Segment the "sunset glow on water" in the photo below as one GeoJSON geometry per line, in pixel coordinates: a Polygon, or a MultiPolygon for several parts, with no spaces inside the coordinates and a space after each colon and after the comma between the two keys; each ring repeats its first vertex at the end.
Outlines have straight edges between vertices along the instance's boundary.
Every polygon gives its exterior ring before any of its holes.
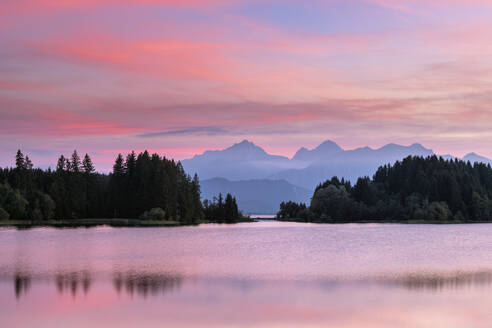
{"type": "Polygon", "coordinates": [[[23,230],[5,229],[0,231],[0,245],[3,253],[0,259],[0,303],[7,327],[52,327],[57,324],[66,327],[131,327],[137,325],[152,327],[170,326],[179,327],[287,327],[292,326],[315,327],[486,327],[492,318],[490,310],[492,285],[490,225],[326,225],[268,222],[250,224],[226,225],[204,225],[197,227],[149,229],[100,228],[80,229],[41,229],[23,230]]]}

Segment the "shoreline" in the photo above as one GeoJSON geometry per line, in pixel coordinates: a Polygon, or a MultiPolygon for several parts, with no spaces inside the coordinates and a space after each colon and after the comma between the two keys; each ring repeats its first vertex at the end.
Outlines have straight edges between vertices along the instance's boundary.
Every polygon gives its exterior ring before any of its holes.
{"type": "MultiPolygon", "coordinates": [[[[0,221],[0,227],[32,228],[37,227],[71,228],[84,227],[108,226],[115,227],[169,227],[192,226],[203,224],[222,224],[222,223],[202,220],[194,223],[183,223],[171,220],[159,221],[135,219],[119,219],[96,218],[92,219],[74,219],[52,220],[35,221],[29,220],[12,220],[0,221]]],[[[255,219],[244,218],[246,219],[241,219],[233,223],[223,223],[224,224],[230,224],[248,222],[255,222],[255,219]]]]}
{"type": "Polygon", "coordinates": [[[328,222],[299,220],[293,219],[279,219],[273,218],[269,219],[261,218],[244,218],[232,223],[217,222],[201,220],[194,223],[181,223],[173,220],[159,221],[135,219],[117,219],[95,218],[93,219],[48,220],[44,221],[20,220],[14,220],[0,221],[0,228],[5,227],[13,227],[22,229],[26,229],[40,227],[65,228],[94,227],[100,226],[121,227],[173,227],[196,226],[203,224],[225,224],[248,223],[258,222],[258,220],[300,223],[323,224],[401,224],[405,225],[420,224],[432,224],[436,225],[455,224],[477,224],[492,223],[492,221],[450,221],[428,220],[406,220],[402,221],[396,220],[368,220],[346,221],[341,220],[328,222]]]}
{"type": "Polygon", "coordinates": [[[415,224],[473,224],[488,223],[492,223],[492,220],[460,220],[462,221],[454,220],[445,221],[441,220],[414,220],[416,219],[408,220],[392,220],[388,219],[376,220],[353,220],[349,221],[339,220],[332,220],[328,222],[324,221],[309,220],[301,219],[274,219],[274,220],[282,222],[312,223],[315,224],[406,224],[410,225],[415,224]]]}

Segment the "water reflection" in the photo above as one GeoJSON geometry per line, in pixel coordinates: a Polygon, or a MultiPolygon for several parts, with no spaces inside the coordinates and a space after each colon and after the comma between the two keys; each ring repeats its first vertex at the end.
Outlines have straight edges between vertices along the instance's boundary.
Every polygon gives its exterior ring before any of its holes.
{"type": "Polygon", "coordinates": [[[83,271],[81,272],[59,273],[55,276],[55,282],[57,290],[59,294],[69,291],[73,297],[76,297],[79,290],[80,290],[80,286],[85,296],[88,293],[91,285],[91,274],[87,271],[83,271]]]}
{"type": "Polygon", "coordinates": [[[30,289],[31,283],[31,278],[29,275],[21,273],[16,273],[14,276],[14,287],[16,299],[20,299],[18,298],[23,294],[27,294],[28,290],[30,289]]]}
{"type": "MultiPolygon", "coordinates": [[[[297,281],[298,286],[316,285],[325,290],[328,285],[334,288],[346,285],[367,285],[376,284],[400,287],[414,291],[436,292],[446,290],[456,290],[475,287],[492,287],[492,271],[482,270],[484,271],[445,273],[397,275],[393,277],[366,278],[355,280],[337,280],[309,281],[297,281]]],[[[143,297],[163,295],[169,292],[179,291],[186,279],[183,275],[167,273],[150,273],[130,271],[122,272],[114,272],[110,279],[115,292],[119,295],[124,294],[131,297],[135,295],[143,297]]],[[[92,287],[93,275],[87,270],[82,271],[59,273],[52,278],[46,279],[42,277],[33,278],[27,273],[16,273],[13,277],[13,281],[16,300],[23,295],[27,295],[33,283],[49,280],[54,281],[57,292],[61,295],[69,292],[74,299],[80,294],[87,295],[92,287]]],[[[264,286],[266,282],[223,278],[211,279],[206,279],[202,281],[208,285],[214,286],[228,286],[232,288],[247,291],[264,286]]]]}
{"type": "Polygon", "coordinates": [[[456,290],[464,288],[490,286],[492,283],[492,271],[478,271],[476,272],[459,272],[452,274],[445,274],[441,275],[435,274],[413,274],[392,280],[391,283],[395,283],[404,287],[410,290],[440,291],[443,290],[456,290]]]}
{"type": "Polygon", "coordinates": [[[245,225],[221,226],[180,227],[171,229],[107,228],[57,230],[44,228],[25,231],[0,231],[0,307],[1,327],[162,327],[303,327],[376,328],[411,327],[427,328],[448,327],[489,327],[492,320],[492,245],[490,241],[492,225],[322,225],[260,222],[245,225]]]}
{"type": "Polygon", "coordinates": [[[182,283],[183,277],[179,275],[165,274],[157,274],[135,273],[134,272],[124,273],[118,272],[114,274],[113,280],[113,284],[118,294],[119,294],[124,290],[128,295],[133,296],[135,293],[146,298],[149,294],[153,296],[160,294],[179,289],[182,283]]]}

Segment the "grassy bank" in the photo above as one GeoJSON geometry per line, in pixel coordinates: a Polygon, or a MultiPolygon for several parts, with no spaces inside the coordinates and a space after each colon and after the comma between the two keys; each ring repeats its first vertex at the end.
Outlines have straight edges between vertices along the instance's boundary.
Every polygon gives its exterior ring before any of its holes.
{"type": "Polygon", "coordinates": [[[105,225],[117,227],[151,227],[164,226],[169,227],[182,225],[176,221],[156,221],[133,219],[113,219],[101,218],[99,219],[81,219],[59,220],[45,220],[41,221],[21,220],[14,220],[0,221],[0,226],[11,226],[24,228],[45,226],[48,227],[85,227],[105,225]]]}
{"type": "MultiPolygon", "coordinates": [[[[163,221],[159,220],[123,219],[101,218],[95,218],[91,219],[80,219],[58,220],[45,220],[41,221],[23,220],[8,220],[0,221],[0,227],[17,227],[21,228],[40,227],[57,227],[61,228],[68,227],[84,227],[101,226],[103,225],[115,227],[171,227],[212,223],[217,223],[210,221],[199,221],[193,224],[184,224],[177,221],[167,220],[163,221]]],[[[255,220],[248,218],[238,219],[237,223],[242,222],[254,222],[255,220]]]]}
{"type": "Polygon", "coordinates": [[[352,223],[363,224],[372,224],[376,223],[385,224],[465,224],[488,223],[492,223],[492,220],[429,220],[423,219],[419,220],[415,219],[407,220],[392,220],[388,219],[382,220],[349,220],[351,221],[343,220],[332,220],[328,221],[299,219],[293,218],[287,219],[274,219],[276,220],[286,222],[311,223],[322,224],[348,224],[352,223]]]}

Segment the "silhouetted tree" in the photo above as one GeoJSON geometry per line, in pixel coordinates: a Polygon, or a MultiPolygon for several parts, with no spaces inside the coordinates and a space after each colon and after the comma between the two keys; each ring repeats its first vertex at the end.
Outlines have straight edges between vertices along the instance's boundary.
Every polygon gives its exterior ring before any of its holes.
{"type": "MultiPolygon", "coordinates": [[[[391,165],[381,166],[374,175],[372,180],[367,177],[360,178],[353,187],[348,183],[335,177],[317,186],[313,195],[309,210],[309,220],[327,222],[376,221],[380,220],[403,221],[411,220],[449,222],[478,221],[490,221],[492,217],[492,167],[488,164],[464,162],[456,159],[447,161],[440,157],[432,156],[426,158],[410,156],[391,165]]],[[[290,219],[299,218],[298,209],[300,205],[288,203],[281,203],[278,215],[279,219],[290,219]]]]}
{"type": "Polygon", "coordinates": [[[16,167],[19,171],[20,170],[25,168],[25,161],[23,153],[22,154],[21,150],[18,150],[16,156],[16,167]]]}
{"type": "Polygon", "coordinates": [[[28,170],[32,170],[33,168],[33,164],[29,157],[27,155],[25,158],[25,168],[28,170]]]}
{"type": "Polygon", "coordinates": [[[66,160],[64,156],[62,155],[61,155],[58,160],[56,170],[59,172],[64,171],[66,168],[66,160]]]}
{"type": "Polygon", "coordinates": [[[81,167],[81,163],[80,158],[76,150],[75,149],[71,156],[70,169],[71,171],[77,173],[79,172],[81,167]]]}
{"type": "Polygon", "coordinates": [[[85,154],[84,158],[82,162],[82,166],[84,173],[89,174],[95,172],[95,168],[93,164],[91,159],[88,154],[85,154]]]}
{"type": "MultiPolygon", "coordinates": [[[[19,220],[26,219],[37,220],[108,217],[127,218],[139,218],[157,220],[172,220],[187,224],[200,222],[205,216],[200,197],[200,188],[198,176],[190,177],[184,170],[181,164],[155,154],[150,155],[147,150],[137,155],[133,151],[125,157],[119,153],[116,159],[110,175],[97,173],[90,157],[87,153],[81,162],[76,149],[68,160],[64,155],[59,157],[55,171],[38,169],[34,169],[31,160],[19,150],[16,155],[16,169],[0,169],[0,219],[10,219],[19,220]]],[[[214,204],[206,213],[214,215],[207,217],[207,221],[235,222],[240,216],[235,198],[227,194],[225,201],[220,194],[220,205],[214,204]]]]}
{"type": "Polygon", "coordinates": [[[233,223],[237,221],[242,218],[242,213],[238,209],[236,199],[229,194],[226,194],[225,202],[221,193],[218,198],[214,197],[214,201],[204,200],[203,205],[203,211],[205,219],[209,221],[229,223],[233,223]]]}

